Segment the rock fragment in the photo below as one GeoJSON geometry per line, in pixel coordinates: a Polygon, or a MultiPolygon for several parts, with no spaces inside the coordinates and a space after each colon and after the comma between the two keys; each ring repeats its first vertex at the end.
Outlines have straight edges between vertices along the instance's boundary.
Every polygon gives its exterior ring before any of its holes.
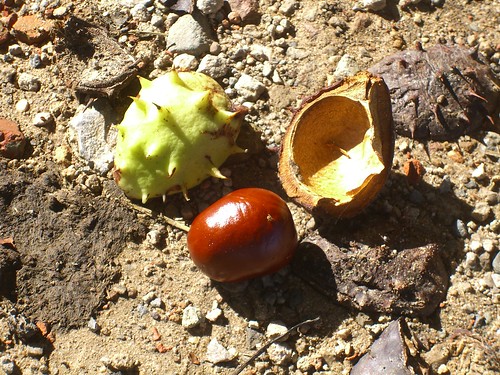
{"type": "Polygon", "coordinates": [[[209,343],[207,347],[206,357],[209,362],[216,364],[230,361],[234,359],[236,355],[236,351],[227,349],[214,337],[209,343]]]}
{"type": "Polygon", "coordinates": [[[20,74],[19,74],[17,82],[20,89],[24,91],[37,92],[41,89],[41,84],[39,78],[35,76],[28,73],[22,73],[20,74]]]}
{"type": "Polygon", "coordinates": [[[202,58],[198,67],[197,72],[203,73],[217,80],[218,79],[225,77],[228,71],[229,70],[225,59],[221,57],[208,54],[202,58]]]}
{"type": "Polygon", "coordinates": [[[240,96],[244,99],[243,100],[254,102],[258,99],[265,90],[265,86],[261,82],[247,74],[242,74],[236,83],[235,88],[240,96]]]}
{"type": "Polygon", "coordinates": [[[197,0],[196,3],[197,8],[204,14],[209,15],[215,14],[215,13],[221,9],[224,3],[224,0],[197,0]]]}
{"type": "Polygon", "coordinates": [[[285,365],[291,361],[293,355],[293,351],[288,344],[284,343],[272,343],[267,350],[267,354],[269,355],[269,359],[275,364],[280,365],[285,365]]]}
{"type": "Polygon", "coordinates": [[[23,42],[27,44],[36,44],[43,43],[49,37],[50,33],[53,28],[53,23],[50,21],[44,20],[35,15],[24,15],[26,16],[19,17],[12,27],[12,32],[15,38],[19,41],[23,42]]]}
{"type": "Polygon", "coordinates": [[[107,141],[109,134],[109,130],[112,123],[112,114],[107,99],[102,98],[95,100],[93,104],[86,108],[81,108],[69,123],[74,133],[78,147],[78,153],[84,159],[92,163],[95,170],[103,174],[107,172],[111,167],[113,160],[113,153],[107,141]]]}
{"type": "Polygon", "coordinates": [[[259,8],[259,0],[228,0],[230,7],[233,12],[237,13],[243,22],[253,23],[258,21],[260,17],[259,8]]]}
{"type": "Polygon", "coordinates": [[[202,323],[203,319],[203,317],[200,310],[196,307],[192,305],[188,305],[183,311],[182,320],[182,326],[188,329],[190,329],[196,327],[202,323]]]}
{"type": "Polygon", "coordinates": [[[24,134],[20,130],[18,124],[10,120],[4,118],[0,118],[0,155],[7,158],[12,159],[18,159],[22,157],[25,149],[26,144],[26,140],[24,134]]]}
{"type": "Polygon", "coordinates": [[[205,27],[196,19],[191,14],[187,14],[180,17],[171,27],[168,32],[167,41],[167,45],[169,46],[169,50],[174,53],[187,53],[196,56],[198,56],[209,51],[212,41],[205,27]]]}

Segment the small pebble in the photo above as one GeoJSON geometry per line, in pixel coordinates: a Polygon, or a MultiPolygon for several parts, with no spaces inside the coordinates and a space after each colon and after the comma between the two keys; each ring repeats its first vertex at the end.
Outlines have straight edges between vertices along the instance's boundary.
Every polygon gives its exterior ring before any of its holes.
{"type": "Polygon", "coordinates": [[[344,54],[339,61],[333,74],[337,78],[341,78],[354,75],[360,70],[356,59],[348,54],[344,54]]]}
{"type": "Polygon", "coordinates": [[[478,255],[472,252],[467,252],[466,254],[465,263],[465,267],[469,269],[477,269],[479,264],[479,260],[478,255]]]}
{"type": "Polygon", "coordinates": [[[91,317],[88,322],[87,325],[88,329],[94,333],[99,333],[99,332],[101,328],[99,324],[97,322],[95,318],[91,317]]]}
{"type": "Polygon", "coordinates": [[[486,252],[491,253],[496,250],[496,241],[491,239],[484,239],[482,243],[483,248],[486,252]]]}
{"type": "Polygon", "coordinates": [[[217,339],[213,338],[209,343],[207,347],[206,357],[208,361],[215,364],[220,363],[227,362],[233,360],[236,356],[236,350],[229,350],[224,347],[217,339]]]}
{"type": "Polygon", "coordinates": [[[196,69],[198,65],[198,61],[195,56],[185,53],[184,53],[177,55],[173,60],[173,67],[180,70],[194,70],[196,69]]]}
{"type": "MultiPolygon", "coordinates": [[[[283,323],[279,322],[271,322],[267,327],[266,332],[266,336],[270,338],[270,339],[274,339],[284,334],[288,331],[288,329],[283,323]]],[[[287,339],[287,335],[281,339],[281,341],[285,341],[287,339]]]]}
{"type": "Polygon", "coordinates": [[[43,348],[29,345],[27,345],[26,348],[28,356],[33,357],[39,357],[43,356],[43,348]]]}
{"type": "Polygon", "coordinates": [[[437,372],[437,374],[448,374],[449,372],[449,370],[447,366],[445,365],[447,364],[442,364],[438,367],[437,372]]]}
{"type": "Polygon", "coordinates": [[[493,259],[492,263],[492,267],[493,271],[497,274],[500,274],[500,253],[499,251],[493,259]]]}
{"type": "Polygon", "coordinates": [[[195,327],[201,324],[203,320],[203,317],[200,310],[197,307],[190,305],[183,310],[182,321],[182,326],[188,329],[194,328],[195,327]]]}
{"type": "Polygon", "coordinates": [[[6,355],[0,358],[0,369],[2,369],[5,373],[6,375],[10,375],[14,373],[16,365],[15,364],[15,363],[10,356],[6,355]]]}
{"type": "Polygon", "coordinates": [[[21,90],[26,91],[37,92],[40,90],[41,86],[40,80],[35,76],[32,75],[28,73],[21,73],[18,77],[18,85],[21,90]]]}
{"type": "Polygon", "coordinates": [[[196,3],[197,8],[204,14],[209,15],[215,14],[215,13],[221,9],[224,3],[224,0],[197,0],[196,3]]]}
{"type": "Polygon", "coordinates": [[[17,112],[23,113],[29,110],[30,106],[28,100],[26,99],[21,99],[16,103],[15,107],[17,112]]]}
{"type": "Polygon", "coordinates": [[[31,54],[29,58],[29,63],[31,67],[37,69],[37,68],[41,68],[43,65],[41,57],[39,54],[31,54]]]}
{"type": "Polygon", "coordinates": [[[215,79],[217,79],[225,77],[228,71],[228,67],[224,58],[208,54],[202,58],[198,67],[197,72],[203,73],[215,79]]]}
{"type": "Polygon", "coordinates": [[[293,351],[288,344],[284,343],[272,343],[267,350],[270,361],[277,365],[285,365],[291,361],[293,355],[293,351]]]}
{"type": "Polygon", "coordinates": [[[492,273],[491,276],[491,278],[495,287],[495,288],[500,289],[500,274],[496,273],[492,273]]]}
{"type": "Polygon", "coordinates": [[[472,210],[471,216],[474,220],[480,223],[484,223],[489,217],[491,213],[491,207],[485,202],[477,202],[475,206],[473,212],[472,210]]]}
{"type": "Polygon", "coordinates": [[[476,253],[481,252],[479,251],[483,249],[482,241],[474,240],[470,242],[469,246],[470,250],[476,253]]]}
{"type": "Polygon", "coordinates": [[[159,297],[157,297],[150,301],[149,305],[152,307],[158,308],[162,308],[163,304],[164,306],[162,299],[159,297]]]}
{"type": "Polygon", "coordinates": [[[13,44],[9,46],[8,51],[12,56],[20,56],[24,55],[24,52],[22,48],[19,44],[13,44]]]}
{"type": "Polygon", "coordinates": [[[37,113],[34,117],[33,121],[33,125],[39,127],[45,127],[49,126],[53,123],[54,119],[51,113],[49,112],[40,112],[42,113],[37,113]]]}
{"type": "Polygon", "coordinates": [[[455,234],[459,237],[464,238],[468,236],[468,232],[466,224],[463,221],[459,219],[455,222],[455,228],[454,226],[455,234]]]}
{"type": "Polygon", "coordinates": [[[363,10],[378,11],[384,9],[386,6],[386,0],[363,0],[353,7],[353,10],[357,11],[359,10],[363,10]]]}
{"type": "Polygon", "coordinates": [[[485,173],[485,168],[484,163],[482,163],[475,169],[474,169],[471,175],[473,178],[480,181],[486,179],[488,176],[486,172],[485,173]]]}
{"type": "Polygon", "coordinates": [[[235,85],[236,90],[243,100],[247,101],[254,102],[263,94],[265,90],[265,86],[261,82],[247,74],[242,74],[238,80],[235,85]]]}
{"type": "Polygon", "coordinates": [[[134,359],[127,354],[118,353],[111,356],[102,357],[101,362],[109,369],[113,371],[130,372],[135,371],[140,364],[139,360],[134,359]]]}
{"type": "Polygon", "coordinates": [[[150,291],[142,297],[142,299],[145,303],[149,304],[155,297],[156,299],[156,292],[152,291],[150,291]]]}

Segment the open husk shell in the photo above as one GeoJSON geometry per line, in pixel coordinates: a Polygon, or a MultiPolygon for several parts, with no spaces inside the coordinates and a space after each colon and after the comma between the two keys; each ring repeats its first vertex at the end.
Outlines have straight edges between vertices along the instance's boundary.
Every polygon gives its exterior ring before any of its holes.
{"type": "Polygon", "coordinates": [[[361,72],[356,75],[345,79],[323,90],[305,101],[293,118],[286,132],[280,155],[279,174],[283,186],[288,196],[310,211],[340,217],[352,217],[365,208],[376,196],[383,186],[391,169],[394,149],[393,124],[389,91],[383,80],[367,72],[361,72]]]}

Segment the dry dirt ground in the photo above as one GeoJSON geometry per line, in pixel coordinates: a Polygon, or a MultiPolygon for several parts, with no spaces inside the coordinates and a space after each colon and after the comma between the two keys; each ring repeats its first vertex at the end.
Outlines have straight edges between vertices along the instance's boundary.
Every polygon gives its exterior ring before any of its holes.
{"type": "MultiPolygon", "coordinates": [[[[259,5],[260,19],[239,27],[218,16],[208,22],[218,43],[213,52],[223,57],[228,70],[218,79],[236,102],[244,101],[234,89],[234,81],[244,72],[264,83],[265,93],[252,102],[238,143],[249,150],[245,157],[228,160],[222,171],[231,178],[221,181],[209,180],[190,191],[191,201],[185,202],[181,196],[170,196],[165,204],[156,199],[143,206],[124,197],[109,173],[97,173],[79,154],[68,124],[87,97],[76,95],[67,74],[77,78],[85,61],[69,62],[68,49],[58,48],[65,35],[61,30],[71,14],[104,27],[127,54],[141,59],[138,74],[151,78],[171,69],[173,55],[165,52],[169,21],[173,19],[159,1],[146,1],[150,19],[130,16],[135,1],[20,1],[4,2],[21,15],[36,14],[55,23],[51,34],[38,45],[13,39],[0,46],[0,116],[17,122],[30,143],[21,159],[0,158],[0,239],[13,238],[14,242],[0,245],[0,374],[92,374],[96,373],[161,374],[230,374],[270,339],[266,334],[269,324],[277,321],[288,328],[308,319],[321,318],[260,356],[243,371],[247,374],[346,374],[395,315],[361,312],[341,306],[300,279],[291,268],[241,285],[216,285],[193,265],[187,252],[185,232],[165,222],[164,215],[189,224],[198,212],[232,189],[255,186],[271,189],[288,200],[301,239],[316,232],[327,233],[340,242],[379,246],[385,243],[397,247],[438,243],[450,282],[445,298],[429,317],[408,317],[408,325],[424,345],[421,353],[436,374],[499,374],[500,368],[499,281],[492,264],[499,249],[500,217],[499,196],[499,135],[486,130],[452,141],[421,143],[397,136],[393,171],[381,195],[363,214],[351,220],[338,221],[315,218],[286,198],[277,176],[278,149],[285,129],[301,99],[333,81],[338,61],[348,53],[361,70],[367,68],[385,56],[416,44],[457,43],[478,48],[485,61],[499,73],[500,11],[498,0],[420,2],[406,7],[389,0],[386,9],[376,12],[354,11],[352,1],[286,1],[262,0],[259,5]],[[410,187],[402,171],[409,151],[427,170],[420,185],[410,187]],[[19,86],[18,77],[26,72],[39,78],[40,90],[31,92],[19,86]],[[265,56],[248,53],[255,44],[268,48],[272,70],[277,74],[263,74],[265,56]],[[182,315],[196,307],[202,317],[194,328],[187,328],[182,315]],[[43,112],[51,113],[53,120],[48,126],[34,126],[34,117],[43,112]],[[227,361],[212,364],[214,338],[224,347],[220,352],[227,361]],[[150,27],[151,14],[158,16],[166,27],[150,27]],[[8,48],[17,43],[22,49],[21,55],[11,55],[8,48]],[[28,100],[29,109],[15,108],[22,99],[28,100]],[[41,65],[33,64],[33,55],[43,56],[41,65]],[[113,24],[123,14],[122,29],[113,24]]],[[[107,101],[118,122],[130,100],[126,97],[137,93],[137,81],[133,82],[107,101]]]]}

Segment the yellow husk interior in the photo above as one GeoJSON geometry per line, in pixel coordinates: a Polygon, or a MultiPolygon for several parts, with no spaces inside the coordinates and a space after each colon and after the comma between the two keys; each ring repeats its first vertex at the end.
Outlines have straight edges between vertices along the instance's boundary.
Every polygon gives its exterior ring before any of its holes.
{"type": "Polygon", "coordinates": [[[293,157],[300,170],[303,182],[314,194],[336,200],[338,204],[348,203],[356,193],[369,184],[371,179],[379,174],[384,170],[384,166],[379,142],[374,141],[374,127],[370,125],[369,111],[365,107],[367,103],[340,96],[326,96],[314,102],[314,110],[306,106],[297,120],[297,126],[293,141],[293,157]]]}

